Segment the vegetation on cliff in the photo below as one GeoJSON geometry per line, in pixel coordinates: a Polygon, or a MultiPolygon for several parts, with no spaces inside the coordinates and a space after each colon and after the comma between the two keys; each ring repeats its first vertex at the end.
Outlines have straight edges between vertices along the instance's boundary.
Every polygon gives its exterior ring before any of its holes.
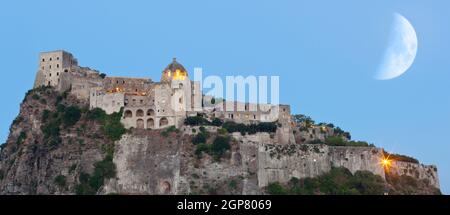
{"type": "Polygon", "coordinates": [[[271,133],[276,132],[278,126],[276,122],[263,122],[248,124],[232,122],[232,121],[223,122],[221,119],[215,118],[210,121],[202,116],[198,115],[193,117],[187,117],[185,121],[185,125],[196,126],[215,126],[220,127],[224,129],[230,133],[239,132],[243,135],[248,134],[254,134],[258,132],[266,132],[271,133]]]}
{"type": "Polygon", "coordinates": [[[383,179],[379,176],[367,171],[358,171],[353,174],[347,169],[342,167],[337,168],[332,168],[331,171],[315,178],[306,178],[302,179],[292,178],[288,184],[283,185],[279,183],[270,183],[267,188],[267,193],[274,195],[319,195],[323,194],[330,195],[382,195],[385,191],[386,184],[383,179]]]}
{"type": "Polygon", "coordinates": [[[123,107],[119,112],[115,112],[109,115],[101,109],[100,108],[97,108],[90,110],[87,114],[88,119],[98,121],[102,126],[102,130],[105,135],[111,140],[114,141],[119,140],[126,131],[125,127],[123,125],[120,121],[123,113],[123,107]]]}
{"type": "Polygon", "coordinates": [[[88,174],[89,173],[82,172],[79,177],[79,184],[75,187],[75,191],[77,195],[92,195],[96,194],[104,183],[106,179],[114,178],[116,175],[116,167],[113,161],[114,151],[114,147],[112,146],[105,145],[104,150],[106,151],[106,155],[104,159],[95,163],[94,165],[95,169],[92,175],[88,174]]]}
{"type": "Polygon", "coordinates": [[[100,109],[88,110],[86,105],[68,94],[68,92],[60,93],[56,91],[51,87],[41,87],[28,91],[22,103],[20,112],[10,129],[10,135],[0,154],[0,192],[7,193],[37,194],[42,193],[61,193],[96,194],[107,178],[115,177],[116,167],[112,160],[114,151],[114,141],[119,139],[126,131],[120,121],[122,114],[116,113],[109,115],[100,109]],[[21,183],[14,183],[14,189],[7,188],[3,180],[7,177],[21,183]],[[29,168],[39,168],[38,172],[28,172],[29,168]],[[36,130],[32,125],[40,125],[36,130]],[[30,164],[37,164],[37,167],[31,167],[30,164]]]}

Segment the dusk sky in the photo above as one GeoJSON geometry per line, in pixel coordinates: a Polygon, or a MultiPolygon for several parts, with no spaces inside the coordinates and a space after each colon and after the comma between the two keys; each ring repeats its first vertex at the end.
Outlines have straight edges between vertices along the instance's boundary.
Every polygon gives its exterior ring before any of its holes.
{"type": "Polygon", "coordinates": [[[348,0],[334,1],[315,0],[308,1],[288,0],[270,1],[264,0],[242,1],[234,0],[220,1],[114,1],[110,0],[94,1],[17,1],[0,2],[0,52],[2,104],[0,114],[0,142],[5,142],[9,132],[9,126],[18,113],[20,104],[26,92],[32,88],[37,68],[39,52],[63,49],[73,53],[78,59],[81,66],[86,66],[114,76],[148,77],[158,82],[162,71],[174,56],[191,72],[197,67],[202,67],[204,75],[269,75],[280,76],[280,103],[291,104],[292,112],[309,115],[317,122],[330,122],[350,132],[354,140],[365,140],[389,151],[415,157],[425,164],[437,164],[442,192],[450,194],[450,143],[446,136],[450,130],[450,2],[445,0],[416,1],[411,0],[395,1],[391,0],[369,1],[348,0]],[[401,76],[388,80],[378,80],[373,77],[379,69],[388,45],[395,13],[401,14],[414,26],[418,40],[417,55],[411,67],[401,76]]]}

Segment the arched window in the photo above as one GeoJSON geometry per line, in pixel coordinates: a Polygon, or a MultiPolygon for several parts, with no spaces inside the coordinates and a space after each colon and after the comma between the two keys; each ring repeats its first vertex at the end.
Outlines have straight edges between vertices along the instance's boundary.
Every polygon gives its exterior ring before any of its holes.
{"type": "Polygon", "coordinates": [[[149,109],[147,112],[147,116],[154,116],[155,115],[155,111],[153,109],[149,109]]]}
{"type": "Polygon", "coordinates": [[[131,118],[132,116],[133,115],[131,110],[126,110],[125,113],[125,118],[131,118]]]}
{"type": "Polygon", "coordinates": [[[162,127],[163,127],[169,124],[168,119],[165,117],[164,117],[160,119],[159,126],[162,127]]]}
{"type": "Polygon", "coordinates": [[[144,129],[144,120],[140,119],[138,119],[136,125],[137,129],[144,129]]]}
{"type": "Polygon", "coordinates": [[[137,109],[136,116],[139,117],[143,117],[144,115],[144,111],[140,109],[138,111],[137,109]]]}
{"type": "Polygon", "coordinates": [[[154,120],[151,118],[147,120],[147,128],[154,128],[154,120]]]}

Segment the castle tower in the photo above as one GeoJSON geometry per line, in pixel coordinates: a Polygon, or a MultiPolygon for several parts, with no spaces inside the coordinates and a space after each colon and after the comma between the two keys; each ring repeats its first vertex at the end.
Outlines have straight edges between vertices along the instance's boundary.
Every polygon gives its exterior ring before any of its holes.
{"type": "Polygon", "coordinates": [[[72,54],[62,50],[57,51],[45,52],[40,53],[39,58],[39,66],[35,81],[34,88],[42,86],[52,86],[56,88],[58,87],[60,83],[61,77],[64,73],[68,73],[72,67],[78,66],[78,62],[73,56],[72,54]]]}

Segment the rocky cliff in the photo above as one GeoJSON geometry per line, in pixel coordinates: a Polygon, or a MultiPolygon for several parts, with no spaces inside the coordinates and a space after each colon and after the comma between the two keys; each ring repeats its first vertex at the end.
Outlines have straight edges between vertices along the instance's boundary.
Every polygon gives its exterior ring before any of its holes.
{"type": "MultiPolygon", "coordinates": [[[[388,188],[390,194],[439,194],[439,183],[436,167],[403,161],[394,161],[388,169],[379,163],[384,156],[383,149],[370,146],[335,146],[321,142],[328,136],[333,136],[335,132],[303,129],[296,134],[295,139],[300,143],[282,145],[276,133],[269,132],[241,133],[237,132],[231,133],[219,126],[183,126],[179,129],[153,130],[134,129],[126,131],[117,123],[120,119],[120,115],[108,115],[98,110],[88,110],[87,106],[67,93],[60,94],[49,88],[39,88],[28,93],[22,103],[19,115],[11,126],[9,136],[0,153],[0,194],[195,194],[263,194],[268,193],[267,187],[275,183],[288,184],[293,180],[319,177],[337,167],[347,168],[351,174],[358,175],[361,171],[379,177],[383,187],[388,188]]],[[[382,194],[379,189],[371,194],[382,194]]]]}

